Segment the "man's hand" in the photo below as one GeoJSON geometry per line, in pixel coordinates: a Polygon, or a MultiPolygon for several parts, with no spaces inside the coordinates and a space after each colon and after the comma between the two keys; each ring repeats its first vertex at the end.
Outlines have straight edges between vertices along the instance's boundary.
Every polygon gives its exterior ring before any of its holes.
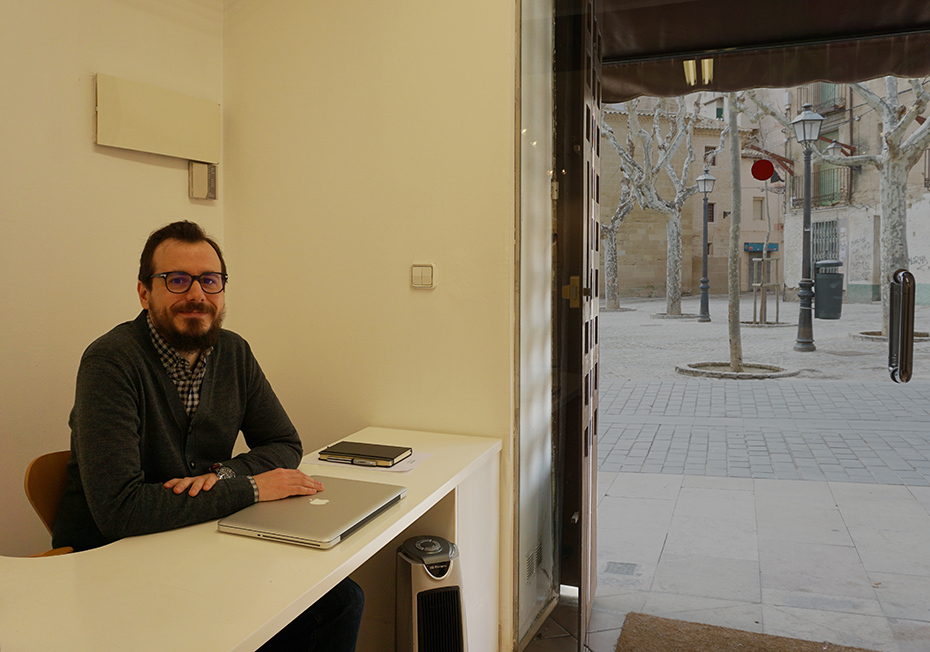
{"type": "MultiPolygon", "coordinates": [[[[324,490],[322,483],[298,470],[281,468],[253,476],[259,491],[259,501],[272,501],[295,495],[311,495],[324,490]]],[[[209,491],[219,480],[217,475],[211,472],[200,476],[171,479],[163,485],[172,490],[176,494],[180,494],[189,489],[189,495],[193,497],[201,491],[209,491]]]]}
{"type": "Polygon", "coordinates": [[[310,476],[296,469],[284,469],[280,468],[253,476],[259,491],[259,501],[272,501],[296,495],[311,495],[323,490],[323,484],[310,476]]]}
{"type": "Polygon", "coordinates": [[[197,495],[201,490],[205,491],[209,491],[218,480],[218,476],[212,472],[200,476],[180,478],[176,478],[168,481],[163,485],[166,488],[172,489],[175,494],[180,494],[189,488],[189,495],[193,497],[197,495]]]}

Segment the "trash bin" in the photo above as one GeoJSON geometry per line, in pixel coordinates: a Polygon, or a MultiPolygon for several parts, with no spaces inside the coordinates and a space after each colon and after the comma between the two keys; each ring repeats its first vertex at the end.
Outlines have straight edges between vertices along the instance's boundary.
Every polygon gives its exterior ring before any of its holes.
{"type": "Polygon", "coordinates": [[[843,290],[843,274],[835,271],[822,271],[829,269],[834,270],[842,266],[842,260],[824,260],[815,263],[814,292],[814,316],[819,319],[840,319],[842,310],[843,290]]]}

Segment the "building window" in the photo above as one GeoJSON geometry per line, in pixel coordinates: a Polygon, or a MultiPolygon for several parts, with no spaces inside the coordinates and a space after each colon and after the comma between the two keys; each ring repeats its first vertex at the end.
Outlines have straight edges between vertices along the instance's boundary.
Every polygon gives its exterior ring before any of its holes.
{"type": "MultiPolygon", "coordinates": [[[[812,201],[819,206],[827,206],[836,204],[841,201],[844,175],[844,171],[838,166],[823,162],[819,162],[813,165],[812,178],[812,196],[817,198],[812,201]]],[[[821,140],[818,144],[821,152],[825,151],[830,141],[839,140],[839,130],[833,130],[820,135],[827,141],[821,140]]]]}
{"type": "Polygon", "coordinates": [[[705,146],[704,151],[704,157],[705,165],[711,167],[716,167],[716,147],[712,146],[705,146]]]}
{"type": "Polygon", "coordinates": [[[753,219],[758,220],[764,220],[764,202],[763,198],[753,198],[753,219]]]}
{"type": "Polygon", "coordinates": [[[708,223],[714,222],[715,208],[715,203],[711,202],[708,202],[707,219],[708,223]]]}
{"type": "Polygon", "coordinates": [[[811,223],[811,247],[812,263],[816,263],[824,260],[838,260],[839,253],[838,222],[835,220],[830,221],[818,222],[811,223]]]}

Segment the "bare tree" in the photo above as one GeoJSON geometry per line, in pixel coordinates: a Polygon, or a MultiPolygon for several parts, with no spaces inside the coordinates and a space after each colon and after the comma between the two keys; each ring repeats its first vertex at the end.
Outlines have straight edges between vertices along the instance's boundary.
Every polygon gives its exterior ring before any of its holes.
{"type": "Polygon", "coordinates": [[[930,142],[930,121],[926,121],[908,136],[907,132],[930,102],[930,95],[916,78],[907,80],[916,97],[910,108],[900,103],[897,78],[889,76],[884,78],[885,97],[881,98],[862,83],[851,84],[852,88],[878,113],[882,122],[882,152],[877,155],[860,155],[847,157],[823,155],[823,159],[829,163],[850,166],[867,164],[880,171],[881,230],[880,235],[880,282],[883,311],[882,333],[887,335],[889,310],[889,280],[896,269],[909,267],[907,236],[907,206],[906,197],[908,172],[920,159],[930,142]]]}
{"type": "MultiPolygon", "coordinates": [[[[610,309],[619,309],[619,298],[620,294],[618,269],[619,265],[619,257],[617,243],[617,236],[621,225],[624,219],[632,210],[635,205],[635,200],[630,179],[624,173],[621,168],[620,173],[624,175],[621,185],[621,195],[616,208],[609,222],[601,226],[601,236],[604,240],[605,246],[605,273],[606,307],[610,309]]],[[[613,132],[605,122],[604,131],[610,130],[610,134],[613,138],[613,132]]]]}
{"type": "MultiPolygon", "coordinates": [[[[888,282],[893,271],[909,266],[907,239],[907,212],[906,193],[908,172],[918,161],[930,143],[930,120],[924,122],[915,130],[908,134],[910,128],[930,103],[930,94],[924,89],[920,80],[912,79],[906,80],[914,94],[914,102],[908,107],[901,103],[899,96],[898,79],[889,75],[884,78],[885,98],[880,97],[861,82],[850,85],[879,116],[882,123],[881,152],[873,155],[835,156],[814,150],[814,155],[827,163],[846,166],[870,165],[880,172],[881,229],[880,236],[880,282],[883,312],[882,332],[887,335],[889,307],[888,282]]],[[[746,95],[766,114],[770,115],[787,127],[789,121],[785,115],[750,92],[746,95]]]]}
{"type": "Polygon", "coordinates": [[[622,146],[611,128],[604,122],[602,130],[619,155],[623,172],[627,175],[635,198],[643,208],[657,212],[665,217],[667,237],[666,300],[666,314],[681,315],[682,247],[681,209],[685,201],[698,191],[696,185],[687,185],[690,166],[694,160],[692,141],[693,129],[698,117],[698,106],[689,114],[682,96],[671,100],[660,100],[653,115],[653,123],[651,133],[640,125],[637,99],[626,103],[628,123],[627,147],[622,146]],[[663,172],[667,174],[675,190],[674,198],[665,199],[659,195],[656,183],[663,172]],[[680,174],[674,169],[673,158],[683,144],[685,148],[685,155],[680,174]],[[637,140],[643,151],[642,165],[634,159],[634,144],[637,140]],[[666,110],[669,102],[675,102],[678,108],[674,114],[666,110]],[[661,123],[664,118],[668,122],[667,133],[663,134],[661,123]]]}

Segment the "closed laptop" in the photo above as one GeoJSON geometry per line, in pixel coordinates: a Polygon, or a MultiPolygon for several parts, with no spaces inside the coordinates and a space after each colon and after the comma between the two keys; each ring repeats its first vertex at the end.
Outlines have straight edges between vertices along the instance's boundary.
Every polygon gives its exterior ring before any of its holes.
{"type": "Polygon", "coordinates": [[[379,514],[406,497],[406,487],[358,480],[314,475],[313,477],[323,483],[324,490],[309,496],[295,496],[276,501],[259,502],[220,520],[218,526],[219,531],[325,549],[332,547],[379,514]]]}

